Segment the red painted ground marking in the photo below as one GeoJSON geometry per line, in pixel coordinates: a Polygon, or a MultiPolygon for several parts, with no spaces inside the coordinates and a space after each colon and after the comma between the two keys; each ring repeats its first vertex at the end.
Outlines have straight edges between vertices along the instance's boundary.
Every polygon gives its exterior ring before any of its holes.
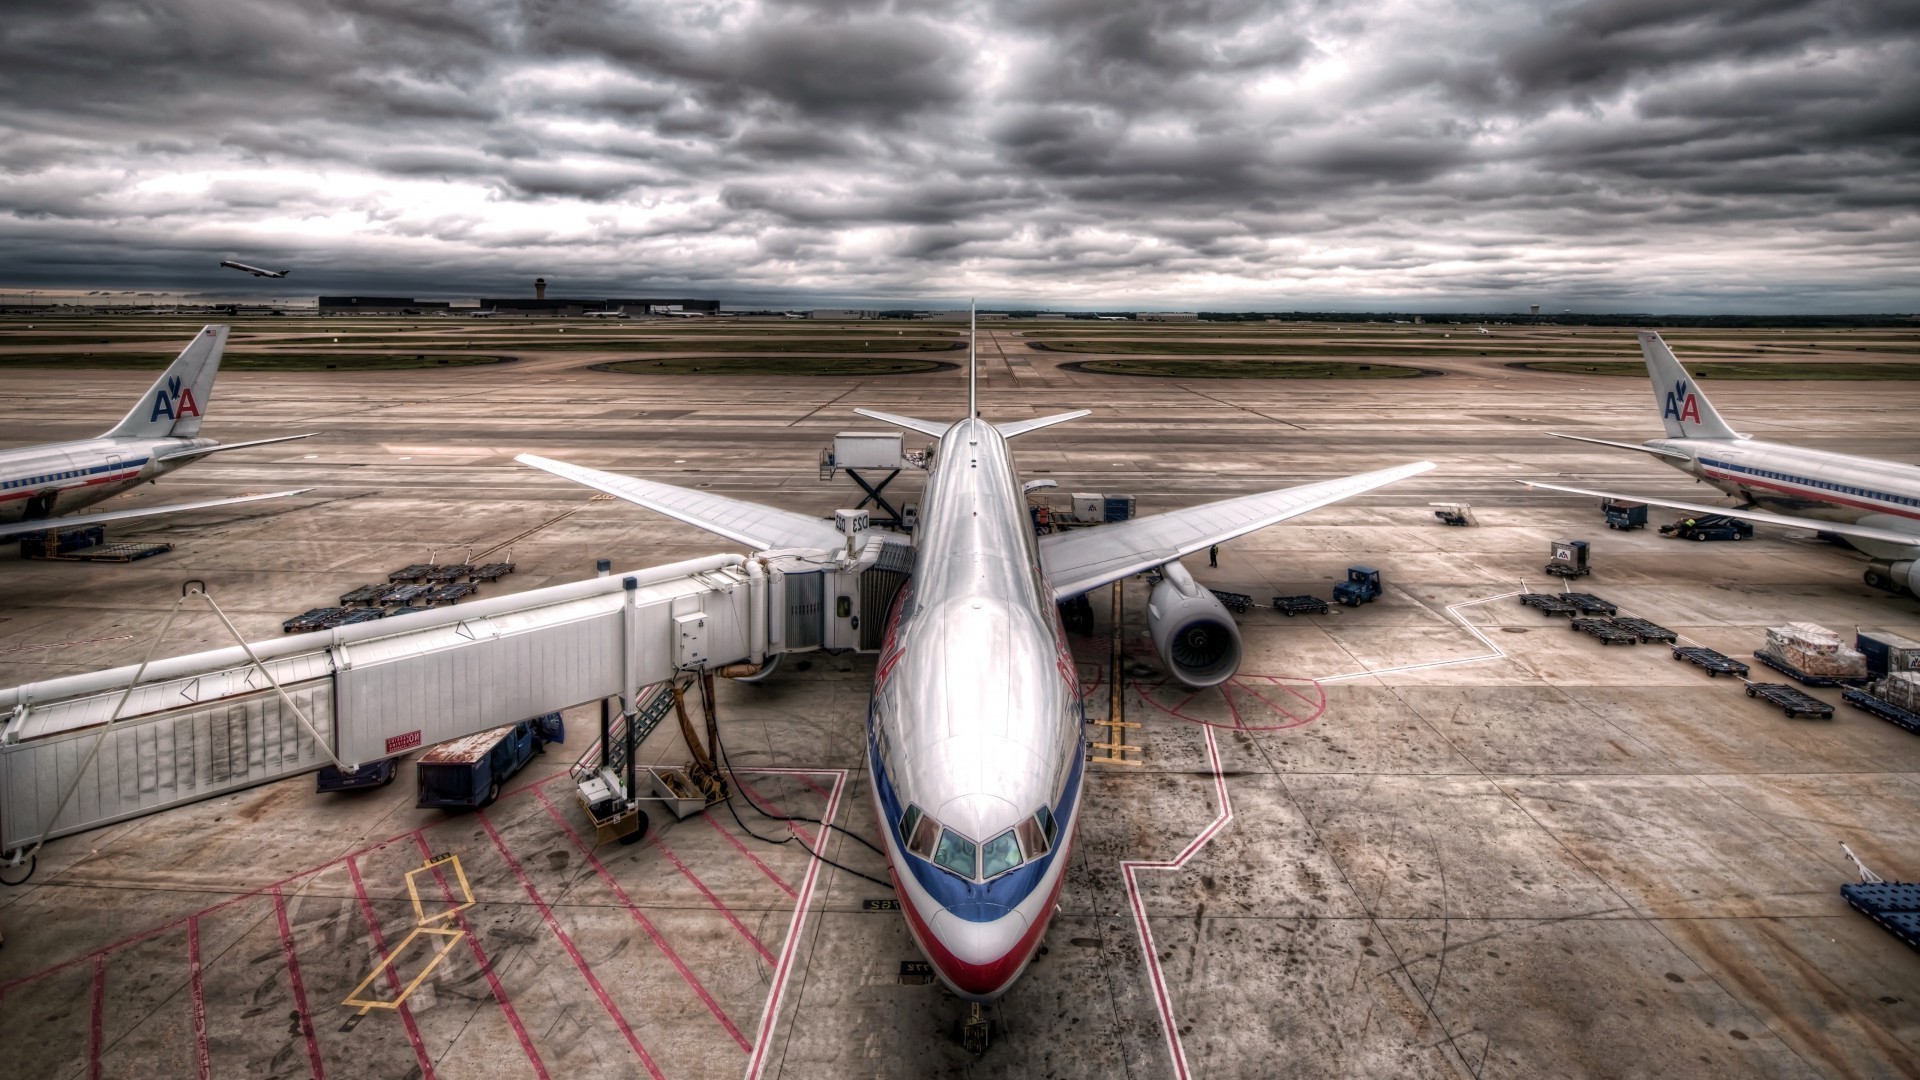
{"type": "MultiPolygon", "coordinates": [[[[735,783],[748,794],[756,804],[777,818],[787,816],[778,804],[761,796],[755,789],[736,774],[735,783]]],[[[815,850],[819,850],[812,834],[797,821],[782,822],[799,835],[803,842],[815,850]]],[[[757,771],[765,773],[775,771],[762,769],[757,771]]]]}
{"type": "Polygon", "coordinates": [[[773,954],[697,876],[655,835],[650,835],[648,841],[678,869],[729,922],[770,964],[774,959],[773,954]]]}
{"type": "Polygon", "coordinates": [[[822,788],[806,776],[802,775],[796,778],[806,787],[824,800],[830,797],[828,791],[822,788]]]}
{"type": "MultiPolygon", "coordinates": [[[[549,814],[567,835],[574,847],[582,853],[590,865],[614,893],[636,922],[674,967],[684,980],[744,1051],[750,1048],[743,1035],[646,916],[630,899],[626,892],[550,801],[542,794],[542,800],[549,814]]],[[[483,816],[482,821],[505,856],[505,849],[497,834],[483,816]]],[[[533,897],[532,885],[521,874],[522,883],[533,897]]],[[[507,856],[516,873],[520,873],[518,866],[507,856]]],[[[542,902],[535,896],[536,905],[542,902]]]]}
{"type": "Polygon", "coordinates": [[[664,1076],[632,1031],[630,1026],[545,902],[526,875],[520,864],[509,851],[483,809],[475,814],[502,857],[601,1004],[654,1080],[664,1080],[664,1076]]]}
{"type": "Polygon", "coordinates": [[[721,826],[709,813],[703,811],[701,817],[727,840],[735,849],[792,898],[797,896],[796,890],[777,875],[735,837],[721,826]]]}
{"type": "MultiPolygon", "coordinates": [[[[181,925],[188,920],[208,916],[240,902],[257,897],[332,867],[351,857],[363,856],[412,837],[421,829],[392,836],[321,864],[301,870],[280,879],[235,895],[208,907],[99,947],[86,953],[0,985],[0,1001],[12,990],[92,959],[147,940],[181,925]]],[[[548,783],[564,777],[566,773],[557,773],[527,785],[504,792],[499,798],[504,799],[526,792],[541,789],[548,783]]],[[[436,828],[465,819],[450,816],[423,828],[436,828]]]]}
{"type": "Polygon", "coordinates": [[[1258,675],[1237,675],[1214,689],[1220,693],[1233,720],[1230,724],[1189,714],[1184,709],[1204,691],[1192,692],[1172,706],[1164,705],[1152,695],[1169,684],[1165,681],[1149,682],[1137,679],[1132,680],[1132,689],[1142,703],[1175,718],[1199,725],[1252,732],[1280,731],[1303,726],[1320,718],[1324,713],[1327,705],[1324,688],[1318,681],[1306,679],[1291,680],[1311,684],[1318,693],[1318,701],[1309,698],[1288,686],[1288,677],[1258,675]],[[1231,695],[1235,690],[1255,698],[1288,720],[1283,724],[1250,724],[1245,721],[1231,695]],[[1313,707],[1304,717],[1282,707],[1252,688],[1250,681],[1256,679],[1285,689],[1313,707]]]}
{"type": "Polygon", "coordinates": [[[307,1045],[313,1080],[324,1080],[324,1069],[311,1014],[309,1010],[281,889],[275,885],[272,893],[279,934],[296,1006],[299,1011],[299,1023],[307,1045]]]}
{"type": "MultiPolygon", "coordinates": [[[[368,925],[372,941],[383,963],[389,960],[387,945],[363,882],[356,857],[348,856],[346,863],[362,914],[368,925]]],[[[414,1019],[407,1004],[403,1001],[397,1008],[409,1041],[415,1051],[423,1080],[435,1080],[435,1072],[431,1058],[425,1048],[414,1019]]],[[[386,963],[385,970],[390,987],[398,995],[402,985],[393,964],[386,963]]]]}
{"type": "MultiPolygon", "coordinates": [[[[759,1080],[766,1066],[774,1028],[777,1023],[782,996],[797,953],[808,907],[822,864],[818,858],[810,858],[807,871],[784,942],[780,959],[775,968],[773,979],[756,1037],[745,1080],[759,1080]]],[[[836,771],[822,775],[833,775],[837,778],[821,819],[830,822],[836,816],[839,798],[845,784],[845,771],[836,771]]],[[[763,773],[800,774],[803,770],[763,769],[763,773]]]]}
{"type": "MultiPolygon", "coordinates": [[[[483,947],[462,912],[454,914],[454,920],[465,933],[465,938],[503,1013],[540,1080],[549,1080],[549,1075],[505,990],[491,966],[483,947]]],[[[431,872],[449,906],[456,902],[451,889],[438,867],[431,872]]],[[[410,834],[423,856],[430,859],[434,854],[426,842],[422,830],[416,830],[410,834]]]]}
{"type": "Polygon", "coordinates": [[[101,1073],[101,1058],[103,1038],[103,1019],[105,979],[105,955],[95,956],[93,968],[89,1030],[88,1068],[90,1080],[99,1080],[101,1073]]]}
{"type": "Polygon", "coordinates": [[[202,1080],[210,1080],[211,1068],[207,1029],[199,935],[199,918],[195,916],[188,919],[188,947],[190,970],[190,988],[191,1016],[194,1033],[198,1077],[202,1080]]]}

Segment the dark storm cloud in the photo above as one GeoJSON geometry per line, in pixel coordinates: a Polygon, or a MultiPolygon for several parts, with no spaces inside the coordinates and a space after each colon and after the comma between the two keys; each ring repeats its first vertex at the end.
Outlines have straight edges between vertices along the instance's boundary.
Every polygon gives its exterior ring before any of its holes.
{"type": "Polygon", "coordinates": [[[947,4],[901,0],[475,0],[425,5],[414,0],[121,0],[18,7],[0,32],[0,277],[28,287],[287,287],[223,277],[212,264],[235,255],[298,266],[300,288],[454,295],[521,287],[537,272],[584,292],[698,284],[733,298],[901,299],[963,293],[1103,306],[1473,306],[1491,301],[1670,307],[1852,305],[1913,309],[1920,236],[1920,6],[1883,0],[1471,0],[976,0],[947,4]]]}

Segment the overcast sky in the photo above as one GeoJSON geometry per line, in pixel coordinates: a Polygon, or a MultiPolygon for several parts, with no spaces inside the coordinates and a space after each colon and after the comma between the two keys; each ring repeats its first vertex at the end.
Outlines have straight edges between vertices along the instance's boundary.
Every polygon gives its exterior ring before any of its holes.
{"type": "Polygon", "coordinates": [[[187,0],[93,3],[10,4],[0,34],[0,288],[214,289],[303,297],[334,291],[450,297],[523,294],[543,274],[557,296],[693,294],[747,303],[936,303],[977,294],[985,304],[1232,309],[1347,308],[1639,311],[1915,311],[1920,303],[1920,4],[1910,0],[1280,0],[1125,0],[710,2],[591,0],[187,0]],[[295,270],[287,280],[258,283],[214,267],[224,257],[295,270]]]}

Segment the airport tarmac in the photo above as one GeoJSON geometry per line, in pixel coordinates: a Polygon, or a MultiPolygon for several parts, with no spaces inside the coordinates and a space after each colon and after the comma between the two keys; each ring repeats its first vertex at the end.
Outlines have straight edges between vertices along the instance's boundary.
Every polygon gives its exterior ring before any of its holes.
{"type": "MultiPolygon", "coordinates": [[[[1920,738],[1843,705],[1831,722],[1792,720],[1652,645],[1609,649],[1516,602],[1560,536],[1592,539],[1596,572],[1578,585],[1729,655],[1750,654],[1767,626],[1794,619],[1920,635],[1920,603],[1868,589],[1848,551],[1775,528],[1737,545],[1608,532],[1591,501],[1530,492],[1511,480],[1557,478],[1652,494],[1701,495],[1686,478],[1637,455],[1544,438],[1547,429],[1636,441],[1658,432],[1645,381],[1516,370],[1491,357],[1424,362],[1445,376],[1381,381],[1180,381],[1074,373],[997,326],[984,331],[985,415],[1010,420],[1087,405],[1095,415],[1018,441],[1022,473],[1073,490],[1135,494],[1141,513],[1429,457],[1437,471],[1226,545],[1202,582],[1255,596],[1326,591],[1356,562],[1383,569],[1386,597],[1359,608],[1291,619],[1258,607],[1242,620],[1248,659],[1227,690],[1192,695],[1166,685],[1143,637],[1145,585],[1128,586],[1122,695],[1142,763],[1094,766],[1074,860],[1044,954],[997,1007],[994,1045],[976,1058],[958,1044],[963,1005],[912,974],[916,951],[884,888],[814,860],[742,801],[676,823],[657,813],[649,843],[596,847],[564,775],[593,727],[591,708],[570,711],[572,732],[488,811],[461,817],[414,809],[411,777],[362,795],[317,796],[306,776],[50,843],[28,885],[0,890],[0,1041],[49,1076],[1026,1076],[1920,1076],[1920,956],[1844,905],[1845,842],[1888,879],[1920,879],[1920,738]],[[343,1006],[365,980],[400,985],[426,971],[400,1010],[343,1006]],[[1472,502],[1478,527],[1441,527],[1430,502],[1472,502]],[[458,857],[474,906],[436,919],[462,898],[449,862],[411,875],[431,855],[458,857]],[[374,965],[398,949],[392,980],[374,965]]],[[[958,414],[965,384],[954,371],[876,379],[656,377],[590,370],[605,357],[572,350],[505,365],[413,371],[223,374],[206,429],[225,441],[320,429],[318,439],[209,458],[136,497],[167,502],[315,484],[309,497],[128,525],[117,537],[173,541],[173,553],[125,566],[0,559],[0,678],[6,685],[137,660],[187,579],[201,579],[249,638],[402,565],[508,543],[519,571],[481,596],[587,577],[600,557],[623,569],[727,550],[725,542],[511,462],[523,450],[825,515],[858,497],[849,480],[819,481],[817,458],[837,430],[877,430],[853,405],[939,418],[958,414]]],[[[721,686],[722,742],[761,806],[875,834],[859,743],[872,659],[851,655],[790,662],[767,684],[721,686]]],[[[1713,401],[1739,429],[1814,448],[1920,461],[1908,429],[1920,384],[1715,384],[1713,401]]],[[[10,445],[82,436],[110,426],[150,373],[16,371],[0,394],[0,425],[10,445]]],[[[1110,688],[1104,590],[1095,635],[1078,641],[1090,712],[1104,716],[1110,688]]],[[[215,618],[187,609],[160,648],[166,656],[230,643],[215,618]]],[[[884,878],[873,853],[836,831],[824,846],[846,868],[884,878]]],[[[686,760],[669,724],[642,751],[647,761],[686,760]]]]}

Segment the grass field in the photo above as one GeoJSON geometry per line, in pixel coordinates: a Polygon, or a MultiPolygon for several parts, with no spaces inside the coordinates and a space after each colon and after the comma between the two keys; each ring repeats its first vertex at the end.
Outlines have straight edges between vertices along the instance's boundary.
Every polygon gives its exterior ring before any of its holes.
{"type": "Polygon", "coordinates": [[[1333,361],[1323,362],[1250,359],[1246,360],[1117,359],[1081,361],[1062,365],[1065,369],[1096,374],[1178,378],[1258,379],[1376,379],[1416,377],[1441,373],[1416,368],[1393,365],[1363,365],[1333,361]]]}
{"type": "Polygon", "coordinates": [[[915,359],[891,359],[880,357],[837,357],[808,355],[784,357],[713,356],[679,357],[656,360],[627,360],[591,365],[594,370],[639,374],[668,375],[690,374],[760,376],[878,376],[915,374],[959,368],[957,364],[915,359]]]}
{"type": "Polygon", "coordinates": [[[1030,343],[1041,351],[1102,355],[1199,356],[1369,357],[1374,356],[1409,357],[1533,356],[1545,353],[1575,356],[1598,356],[1637,355],[1637,350],[1591,345],[1561,347],[1517,344],[1502,347],[1468,342],[1456,346],[1424,342],[1384,342],[1377,344],[1342,343],[1334,344],[1312,341],[1273,343],[1250,341],[1073,341],[1030,343]]]}
{"type": "MultiPolygon", "coordinates": [[[[513,357],[464,354],[276,353],[241,353],[227,351],[221,359],[221,371],[311,371],[335,369],[345,371],[409,370],[442,366],[469,366],[510,362],[513,357]]],[[[174,353],[111,352],[88,355],[53,353],[25,354],[0,354],[0,368],[52,368],[70,370],[145,369],[160,373],[178,354],[174,353]]]]}
{"type": "MultiPolygon", "coordinates": [[[[1685,368],[1697,378],[1733,381],[1920,381],[1920,364],[1835,362],[1813,363],[1790,361],[1757,361],[1748,363],[1732,362],[1685,363],[1685,368]]],[[[1582,363],[1563,361],[1540,361],[1511,364],[1507,366],[1531,370],[1564,373],[1646,378],[1647,370],[1643,363],[1582,363]]]]}

